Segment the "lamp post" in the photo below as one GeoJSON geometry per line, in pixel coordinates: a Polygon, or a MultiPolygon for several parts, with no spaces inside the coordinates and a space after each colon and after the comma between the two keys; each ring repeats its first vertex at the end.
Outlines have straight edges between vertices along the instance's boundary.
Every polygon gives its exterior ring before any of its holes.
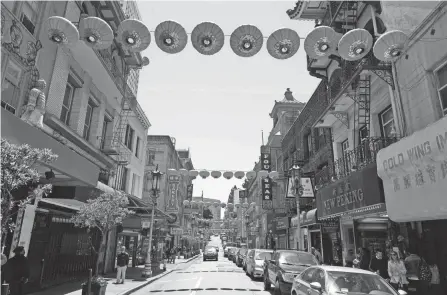
{"type": "Polygon", "coordinates": [[[144,269],[142,273],[142,277],[151,277],[152,275],[151,255],[152,247],[152,239],[154,220],[155,211],[157,206],[157,200],[160,188],[159,189],[160,184],[160,180],[163,173],[158,170],[158,164],[155,170],[151,171],[152,179],[151,197],[152,203],[152,209],[150,225],[149,234],[149,242],[146,259],[144,269]]]}
{"type": "Polygon", "coordinates": [[[300,246],[302,242],[301,234],[300,213],[300,197],[302,196],[303,192],[303,188],[301,184],[301,167],[297,164],[296,160],[294,164],[289,170],[289,175],[288,173],[289,180],[291,177],[293,181],[293,185],[292,188],[296,198],[297,212],[297,230],[295,236],[297,240],[297,250],[300,250],[300,246]]]}

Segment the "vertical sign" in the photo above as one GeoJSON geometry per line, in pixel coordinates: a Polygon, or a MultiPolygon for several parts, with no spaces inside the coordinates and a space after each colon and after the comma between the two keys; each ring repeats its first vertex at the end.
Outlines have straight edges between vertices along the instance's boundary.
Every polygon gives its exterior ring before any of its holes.
{"type": "Polygon", "coordinates": [[[178,198],[178,193],[180,178],[180,176],[174,175],[169,175],[168,180],[168,191],[169,197],[168,202],[166,208],[166,212],[169,213],[178,213],[179,211],[178,198]]]}
{"type": "Polygon", "coordinates": [[[272,209],[273,207],[273,201],[272,184],[272,180],[268,177],[261,179],[262,200],[262,208],[265,209],[272,209]]]}
{"type": "Polygon", "coordinates": [[[261,170],[269,171],[270,173],[271,169],[271,152],[270,147],[266,146],[261,146],[261,170]]]}
{"type": "Polygon", "coordinates": [[[188,201],[192,201],[193,191],[193,184],[191,184],[187,186],[187,199],[188,201]]]}

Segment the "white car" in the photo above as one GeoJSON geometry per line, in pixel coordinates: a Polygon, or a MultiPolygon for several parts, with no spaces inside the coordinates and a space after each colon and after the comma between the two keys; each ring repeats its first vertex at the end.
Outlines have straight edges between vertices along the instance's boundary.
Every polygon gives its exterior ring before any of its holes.
{"type": "Polygon", "coordinates": [[[314,266],[308,268],[295,278],[292,285],[291,295],[340,295],[344,294],[367,295],[403,295],[408,294],[401,290],[395,291],[393,287],[377,274],[363,270],[354,268],[331,266],[320,265],[314,266]]]}

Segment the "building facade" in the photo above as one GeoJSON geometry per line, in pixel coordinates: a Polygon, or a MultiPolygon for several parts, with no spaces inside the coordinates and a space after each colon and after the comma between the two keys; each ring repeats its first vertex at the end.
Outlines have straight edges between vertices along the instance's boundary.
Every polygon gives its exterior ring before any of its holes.
{"type": "MultiPolygon", "coordinates": [[[[441,220],[436,230],[427,226],[425,230],[416,220],[442,219],[437,211],[445,206],[445,200],[440,202],[439,195],[434,191],[429,205],[424,197],[424,204],[417,205],[409,201],[409,192],[416,194],[410,183],[422,184],[421,179],[429,178],[433,173],[421,176],[421,169],[417,170],[414,161],[405,161],[398,148],[406,150],[404,142],[410,143],[409,135],[438,120],[435,128],[445,128],[443,118],[442,67],[446,53],[438,46],[424,41],[424,37],[445,41],[436,35],[444,27],[445,4],[439,1],[409,2],[341,2],[329,1],[311,2],[298,1],[296,7],[287,12],[291,19],[316,21],[316,26],[329,25],[339,34],[345,34],[356,28],[366,29],[372,36],[374,42],[381,34],[398,29],[410,37],[401,56],[393,63],[380,62],[371,51],[358,61],[343,60],[338,53],[328,58],[308,59],[308,71],[312,75],[328,82],[326,99],[323,110],[312,125],[314,129],[329,128],[331,132],[332,148],[334,161],[316,171],[315,176],[317,185],[315,221],[319,223],[332,221],[339,227],[341,242],[339,246],[334,244],[332,248],[342,248],[344,258],[349,249],[366,248],[372,252],[377,249],[405,244],[420,255],[427,253],[410,245],[420,244],[424,237],[429,245],[436,245],[430,253],[436,253],[446,243],[441,239],[435,239],[436,231],[443,228],[441,220]]],[[[421,142],[421,146],[414,142],[418,154],[417,159],[422,158],[429,148],[421,142]]],[[[443,258],[437,257],[439,266],[443,258]]],[[[339,252],[333,249],[334,256],[339,252]]],[[[426,195],[426,191],[418,193],[426,195]]]]}
{"type": "MultiPolygon", "coordinates": [[[[30,207],[22,214],[21,227],[16,227],[10,246],[24,245],[30,262],[37,267],[32,269],[29,288],[35,289],[63,282],[83,275],[95,262],[95,254],[85,249],[90,236],[83,230],[74,228],[69,219],[86,200],[103,191],[109,192],[117,190],[126,192],[132,200],[142,197],[146,133],[151,124],[136,100],[136,92],[132,93],[125,81],[131,65],[142,65],[142,56],[137,52],[124,59],[119,54],[115,43],[108,49],[94,50],[81,41],[69,48],[59,47],[50,41],[44,26],[45,20],[52,16],[61,16],[73,22],[77,28],[82,13],[103,18],[105,11],[113,11],[114,18],[106,19],[114,30],[125,18],[120,6],[113,2],[100,2],[53,1],[3,1],[1,5],[2,23],[2,110],[2,137],[17,145],[25,143],[37,148],[49,148],[59,157],[52,167],[41,168],[42,180],[53,184],[52,194],[30,207]],[[45,179],[45,173],[50,168],[55,177],[45,179]],[[40,274],[40,261],[45,261],[44,274],[40,274]],[[72,269],[69,274],[61,269],[72,269]],[[53,242],[61,239],[62,245],[53,242]],[[64,266],[57,261],[67,261],[64,266]],[[32,100],[38,95],[38,101],[32,100]],[[42,242],[46,247],[39,247],[42,242]]],[[[117,239],[116,233],[112,233],[108,238],[106,264],[101,268],[106,271],[113,269],[114,252],[117,239]]]]}

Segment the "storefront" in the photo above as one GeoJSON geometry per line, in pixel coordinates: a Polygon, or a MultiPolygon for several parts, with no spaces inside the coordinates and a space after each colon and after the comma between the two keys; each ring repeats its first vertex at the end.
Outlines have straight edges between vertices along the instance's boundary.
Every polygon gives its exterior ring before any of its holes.
{"type": "Polygon", "coordinates": [[[387,209],[389,217],[392,221],[399,223],[399,228],[415,233],[408,235],[408,247],[418,254],[424,256],[427,260],[434,261],[438,266],[442,277],[447,276],[447,165],[447,116],[438,121],[380,151],[377,157],[377,172],[383,181],[387,209]]]}
{"type": "Polygon", "coordinates": [[[341,259],[341,256],[346,257],[349,249],[355,250],[359,247],[363,247],[373,251],[376,247],[384,248],[388,233],[388,220],[386,216],[386,208],[384,202],[384,195],[380,179],[376,176],[376,164],[372,164],[359,171],[353,172],[347,177],[337,181],[319,190],[317,199],[318,219],[320,223],[324,223],[327,228],[322,235],[324,248],[331,249],[331,257],[325,257],[325,261],[331,259],[341,259]]]}
{"type": "MultiPolygon", "coordinates": [[[[297,242],[295,239],[296,232],[298,225],[303,223],[303,219],[305,212],[302,212],[300,216],[300,224],[298,221],[298,216],[296,215],[291,218],[290,223],[290,228],[288,229],[288,233],[289,249],[297,249],[297,242]]],[[[301,227],[301,235],[304,239],[303,244],[303,250],[307,250],[308,248],[307,243],[308,245],[308,236],[307,227],[301,227]]]]}
{"type": "Polygon", "coordinates": [[[275,240],[276,238],[276,248],[279,249],[287,249],[288,245],[287,246],[288,239],[287,230],[289,227],[289,218],[287,217],[279,217],[275,218],[275,226],[276,232],[275,230],[276,235],[275,240]]]}

